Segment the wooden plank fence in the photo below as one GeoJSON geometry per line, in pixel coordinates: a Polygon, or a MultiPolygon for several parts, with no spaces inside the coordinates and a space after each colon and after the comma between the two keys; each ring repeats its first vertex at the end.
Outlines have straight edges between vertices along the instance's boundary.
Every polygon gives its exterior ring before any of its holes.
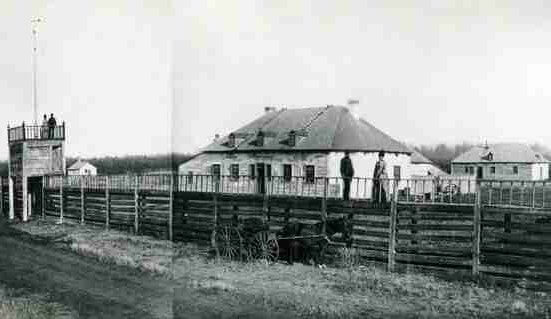
{"type": "Polygon", "coordinates": [[[463,203],[428,201],[404,201],[395,182],[387,205],[375,204],[369,199],[345,201],[333,197],[321,196],[289,196],[246,193],[232,193],[193,191],[178,186],[179,177],[170,176],[162,181],[166,186],[148,185],[142,188],[142,183],[152,183],[150,175],[148,180],[137,177],[128,178],[126,185],[113,185],[109,177],[103,177],[102,182],[78,183],[45,183],[45,214],[62,218],[178,241],[190,241],[208,244],[215,225],[251,218],[261,218],[267,221],[271,230],[277,232],[287,223],[296,221],[314,223],[335,217],[347,217],[352,223],[351,241],[346,242],[338,235],[329,254],[334,254],[338,247],[355,247],[362,259],[386,263],[389,270],[417,267],[427,267],[431,269],[454,270],[512,278],[525,278],[551,283],[551,208],[536,205],[514,206],[494,199],[492,206],[484,199],[493,188],[484,188],[483,182],[475,183],[473,199],[463,203]]]}

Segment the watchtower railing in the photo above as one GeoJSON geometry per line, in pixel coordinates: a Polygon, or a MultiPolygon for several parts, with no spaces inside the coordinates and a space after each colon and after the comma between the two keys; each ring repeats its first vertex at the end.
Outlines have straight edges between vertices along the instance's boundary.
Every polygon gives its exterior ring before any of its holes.
{"type": "Polygon", "coordinates": [[[65,140],[65,122],[52,128],[47,127],[49,126],[37,125],[26,125],[24,122],[21,126],[15,127],[8,127],[8,142],[15,142],[31,140],[65,140]]]}

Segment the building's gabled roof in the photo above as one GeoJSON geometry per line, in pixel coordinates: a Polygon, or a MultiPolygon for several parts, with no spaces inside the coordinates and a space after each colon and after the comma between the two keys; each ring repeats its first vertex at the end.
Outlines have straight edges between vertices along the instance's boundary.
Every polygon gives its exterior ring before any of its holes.
{"type": "Polygon", "coordinates": [[[285,109],[268,112],[250,123],[232,133],[236,136],[236,142],[234,147],[229,146],[229,135],[222,138],[205,147],[201,152],[265,151],[284,151],[288,150],[297,151],[383,151],[391,153],[401,153],[412,154],[410,150],[404,145],[373,126],[365,120],[354,117],[348,108],[340,106],[329,106],[313,108],[285,109]],[[265,135],[262,147],[255,143],[259,130],[265,135]],[[289,135],[292,130],[297,134],[295,146],[289,143],[289,135]]]}
{"type": "Polygon", "coordinates": [[[437,176],[441,176],[448,175],[446,172],[441,169],[430,160],[423,155],[423,154],[418,151],[414,150],[411,156],[411,164],[413,164],[424,165],[422,164],[430,165],[431,168],[429,170],[432,175],[437,176]]]}
{"type": "Polygon", "coordinates": [[[411,163],[414,164],[434,164],[433,162],[424,156],[424,155],[417,151],[413,151],[411,158],[411,163]]]}
{"type": "Polygon", "coordinates": [[[76,162],[71,165],[68,169],[69,170],[78,170],[82,168],[83,167],[88,164],[92,166],[94,166],[93,165],[86,161],[77,160],[76,162]]]}
{"type": "Polygon", "coordinates": [[[505,163],[547,163],[548,161],[543,155],[535,151],[527,145],[518,143],[504,143],[502,144],[497,144],[485,146],[475,146],[468,151],[462,154],[453,160],[452,163],[482,163],[486,162],[505,163]]]}

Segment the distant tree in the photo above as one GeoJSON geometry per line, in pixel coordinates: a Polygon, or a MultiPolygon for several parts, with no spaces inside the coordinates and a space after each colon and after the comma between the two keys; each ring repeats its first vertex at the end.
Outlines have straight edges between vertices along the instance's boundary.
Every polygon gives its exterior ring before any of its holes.
{"type": "Polygon", "coordinates": [[[446,172],[451,172],[451,161],[474,146],[476,145],[472,143],[464,142],[463,143],[454,145],[447,145],[442,143],[435,145],[424,145],[414,146],[412,147],[430,160],[437,166],[446,172]]]}

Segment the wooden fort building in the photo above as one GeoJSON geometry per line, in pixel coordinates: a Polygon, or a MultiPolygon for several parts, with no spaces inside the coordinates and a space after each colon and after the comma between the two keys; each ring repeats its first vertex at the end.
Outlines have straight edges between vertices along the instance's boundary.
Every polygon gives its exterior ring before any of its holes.
{"type": "Polygon", "coordinates": [[[22,126],[14,127],[8,127],[9,163],[9,215],[10,219],[16,218],[22,221],[28,221],[32,215],[36,215],[41,211],[42,203],[42,181],[44,175],[64,175],[66,166],[64,153],[65,147],[65,123],[52,129],[39,125],[27,125],[23,122],[22,126]]]}

